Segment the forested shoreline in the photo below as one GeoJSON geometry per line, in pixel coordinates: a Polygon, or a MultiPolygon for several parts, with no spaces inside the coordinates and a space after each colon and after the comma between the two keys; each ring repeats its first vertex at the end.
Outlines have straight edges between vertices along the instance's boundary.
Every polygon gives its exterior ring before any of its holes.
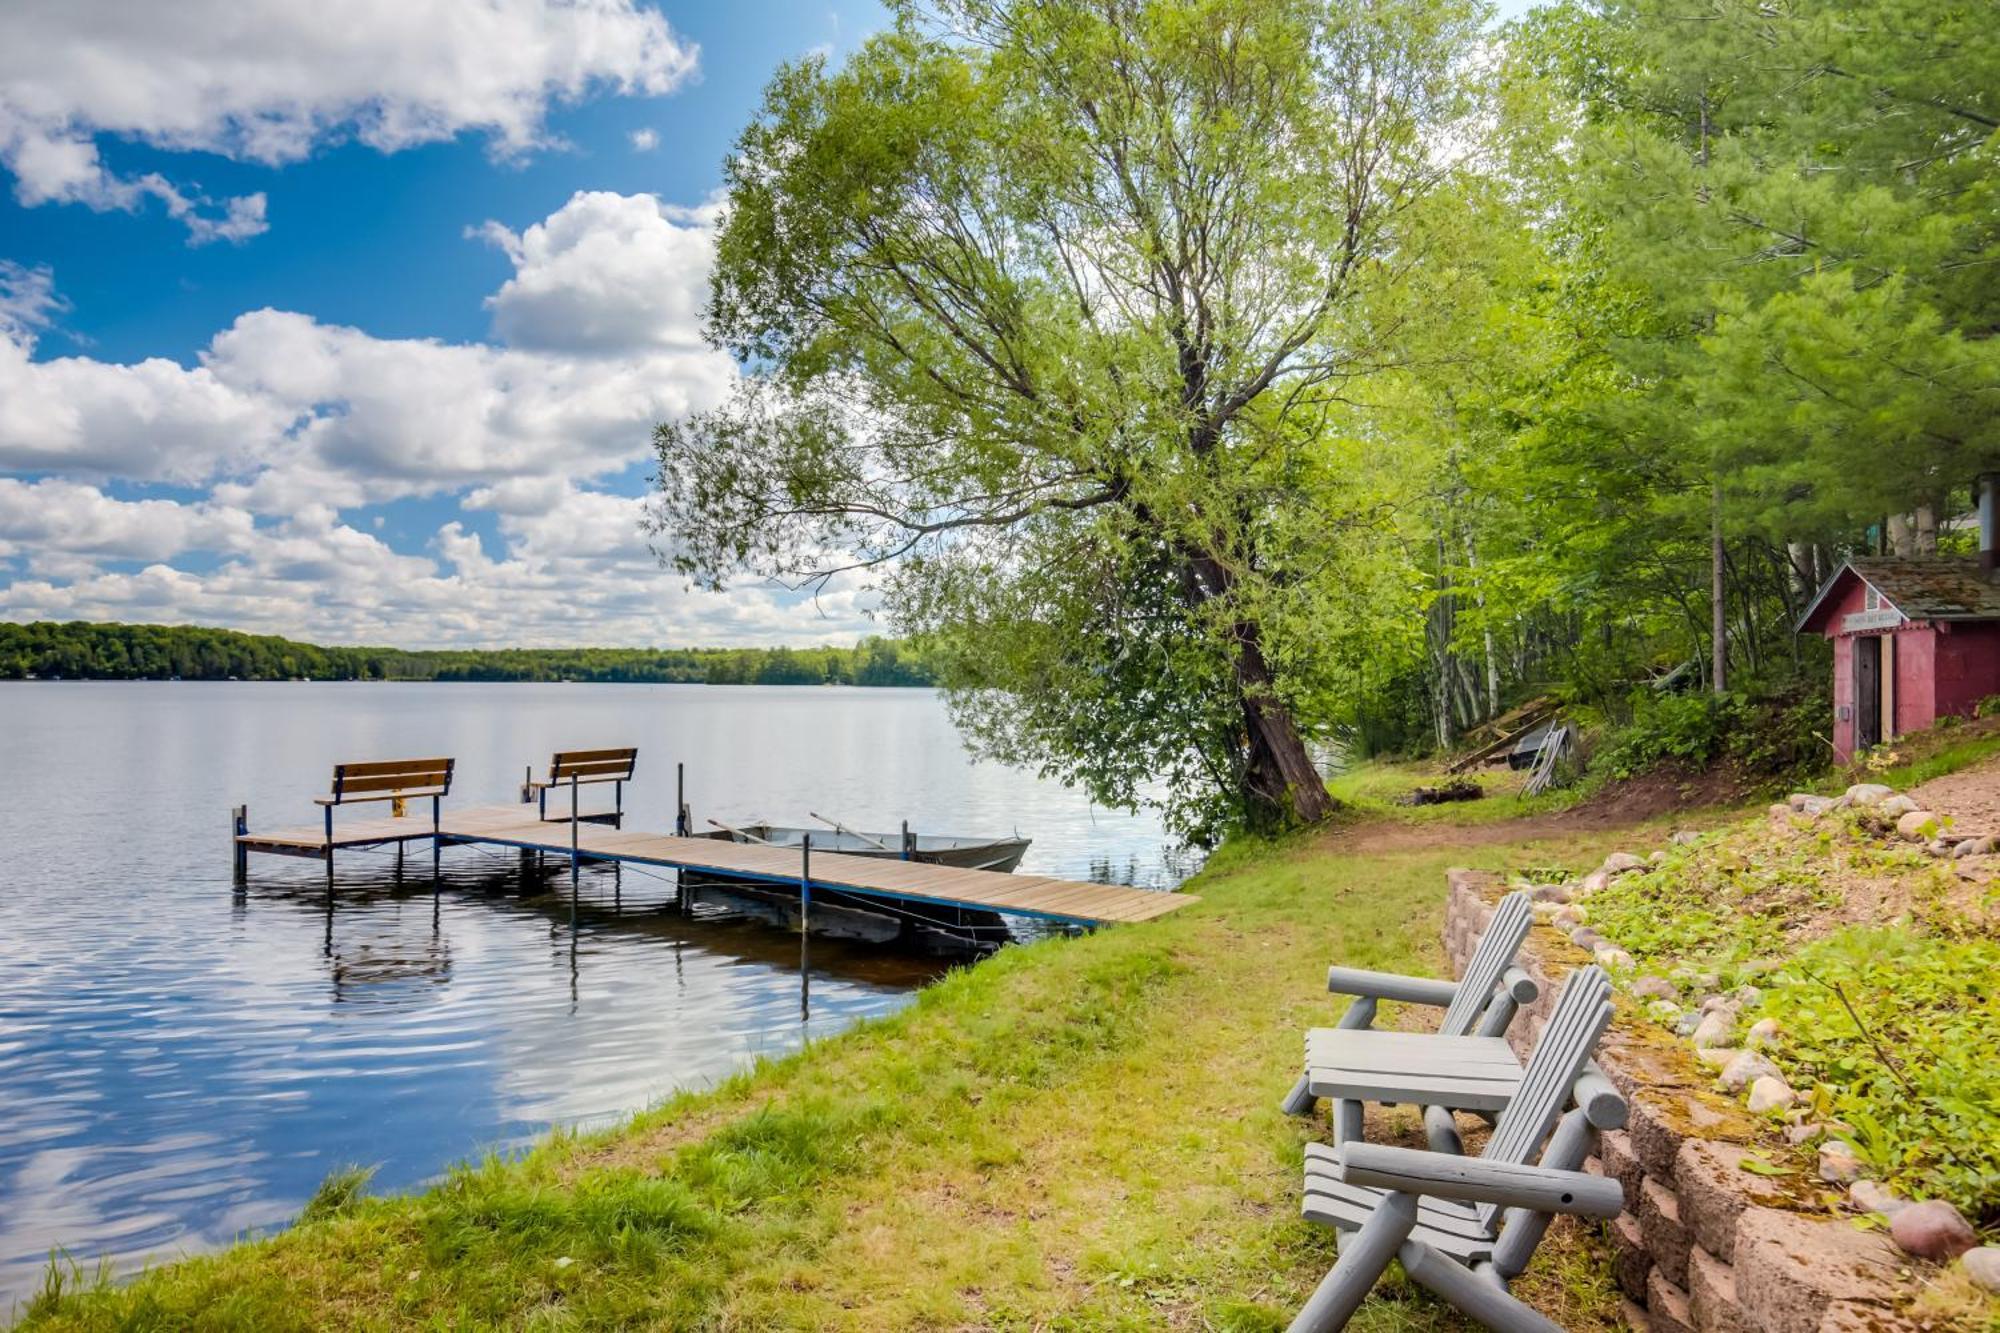
{"type": "Polygon", "coordinates": [[[1849,556],[1968,557],[1974,479],[2000,466],[2000,143],[1992,25],[1979,8],[1887,0],[1833,6],[1626,0],[1543,5],[1496,31],[1471,0],[1099,8],[939,2],[893,5],[897,23],[847,56],[786,65],[731,154],[707,332],[749,368],[723,406],[661,424],[651,522],[679,571],[706,587],[748,574],[792,583],[880,567],[886,622],[921,644],[977,750],[1078,783],[1112,806],[1162,800],[1173,829],[1196,841],[1327,818],[1314,747],[1365,756],[1446,750],[1520,701],[1551,695],[1587,726],[1643,727],[1698,763],[1746,717],[1825,716],[1829,651],[1795,629],[1807,602],[1849,556]]]}
{"type": "Polygon", "coordinates": [[[926,686],[931,678],[919,657],[899,641],[869,636],[852,647],[482,649],[414,650],[369,646],[324,646],[209,627],[71,622],[0,623],[0,679],[358,680],[520,682],[663,683],[926,686]]]}

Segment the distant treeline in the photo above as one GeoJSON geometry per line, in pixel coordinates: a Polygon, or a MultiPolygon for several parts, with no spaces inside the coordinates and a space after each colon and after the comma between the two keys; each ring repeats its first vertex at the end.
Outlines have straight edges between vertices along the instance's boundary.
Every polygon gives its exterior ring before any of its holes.
{"type": "Polygon", "coordinates": [[[929,685],[930,675],[911,649],[894,640],[870,636],[851,648],[630,649],[626,648],[415,650],[375,647],[329,647],[206,627],[38,622],[26,624],[0,623],[0,679],[40,679],[327,680],[545,681],[739,684],[844,684],[868,686],[929,685]]]}

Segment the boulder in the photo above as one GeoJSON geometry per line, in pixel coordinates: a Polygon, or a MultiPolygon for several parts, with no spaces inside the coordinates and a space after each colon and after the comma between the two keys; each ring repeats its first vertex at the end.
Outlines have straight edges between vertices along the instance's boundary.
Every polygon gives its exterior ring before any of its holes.
{"type": "Polygon", "coordinates": [[[1603,941],[1593,951],[1594,959],[1599,966],[1610,972],[1628,971],[1636,966],[1635,959],[1626,951],[1603,941]]]}
{"type": "Polygon", "coordinates": [[[1694,1030],[1693,1043],[1697,1049],[1718,1048],[1730,1044],[1737,1017],[1736,1012],[1725,1005],[1708,1011],[1694,1030]]]}
{"type": "Polygon", "coordinates": [[[1781,1030],[1778,1021],[1772,1018],[1763,1018],[1752,1024],[1746,1033],[1745,1044],[1748,1048],[1758,1049],[1767,1048],[1775,1044],[1781,1030]]]}
{"type": "Polygon", "coordinates": [[[1724,1087],[1731,1092],[1740,1092],[1758,1080],[1779,1075],[1778,1069],[1766,1056],[1754,1051],[1742,1050],[1723,1067],[1720,1080],[1724,1087]]]}
{"type": "MultiPolygon", "coordinates": [[[[1789,1109],[1796,1100],[1796,1093],[1782,1078],[1774,1075],[1763,1075],[1751,1082],[1747,1105],[1751,1113],[1762,1114],[1789,1109]]],[[[1751,1051],[1744,1055],[1754,1055],[1751,1051]]],[[[1725,1078],[1728,1072],[1725,1068],[1725,1078]]]]}
{"type": "Polygon", "coordinates": [[[1960,1257],[1960,1265],[1973,1284],[1986,1292],[2000,1295],[2000,1246],[1983,1246],[1968,1251],[1960,1257]]]}
{"type": "Polygon", "coordinates": [[[1678,1000],[1680,991],[1671,981],[1656,975],[1645,975],[1634,980],[1630,988],[1632,994],[1638,998],[1678,1000]]]}
{"type": "Polygon", "coordinates": [[[1859,1179],[1864,1169],[1863,1164],[1851,1145],[1841,1140],[1831,1140],[1821,1146],[1818,1156],[1818,1172],[1822,1180],[1829,1183],[1847,1185],[1859,1179]]]}
{"type": "Polygon", "coordinates": [[[1698,1062],[1706,1067],[1720,1070],[1725,1067],[1742,1052],[1732,1047],[1705,1047],[1697,1046],[1694,1053],[1698,1062]]]}
{"type": "Polygon", "coordinates": [[[1946,858],[1951,855],[1953,845],[1942,837],[1933,839],[1926,844],[1925,849],[1933,857],[1946,858]]]}
{"type": "Polygon", "coordinates": [[[1608,878],[1647,868],[1647,861],[1633,854],[1619,850],[1608,855],[1598,870],[1608,878]]]}
{"type": "Polygon", "coordinates": [[[1890,1235],[1899,1247],[1911,1254],[1940,1263],[1947,1262],[1979,1246],[1978,1235],[1954,1206],[1942,1200],[1927,1200],[1899,1210],[1890,1218],[1890,1235]]]}
{"type": "Polygon", "coordinates": [[[1549,925],[1554,925],[1557,917],[1562,908],[1556,903],[1539,901],[1531,904],[1531,912],[1533,920],[1538,924],[1549,925]]]}
{"type": "Polygon", "coordinates": [[[1566,931],[1573,930],[1583,924],[1588,919],[1585,908],[1572,904],[1559,907],[1552,915],[1552,924],[1558,928],[1566,931]]]}
{"type": "Polygon", "coordinates": [[[2000,838],[1988,835],[1964,839],[1955,844],[1952,850],[1952,857],[1959,859],[1992,854],[1995,850],[2000,850],[2000,838]]]}
{"type": "Polygon", "coordinates": [[[1688,845],[1699,841],[1702,836],[1700,832],[1692,830],[1678,830],[1671,833],[1668,840],[1671,845],[1688,845]]]}
{"type": "Polygon", "coordinates": [[[1677,1028],[1683,1013],[1682,1009],[1675,1001],[1663,998],[1650,1001],[1646,1007],[1649,1014],[1657,1021],[1671,1028],[1677,1028]]]}
{"type": "Polygon", "coordinates": [[[1579,881],[1572,894],[1572,899],[1589,897],[1607,886],[1610,877],[1599,869],[1588,874],[1579,881]]]}
{"type": "Polygon", "coordinates": [[[1546,884],[1535,887],[1532,891],[1532,897],[1536,902],[1562,904],[1568,903],[1572,895],[1570,888],[1561,884],[1546,884]]]}
{"type": "Polygon", "coordinates": [[[1893,789],[1883,783],[1857,783],[1849,787],[1843,795],[1853,806],[1869,806],[1876,805],[1894,794],[1893,789]]]}
{"type": "Polygon", "coordinates": [[[1918,809],[1918,803],[1907,795],[1896,794],[1879,801],[1874,807],[1874,812],[1884,818],[1891,819],[1899,818],[1903,814],[1918,809]]]}
{"type": "Polygon", "coordinates": [[[1848,1189],[1850,1202],[1862,1212],[1878,1214],[1889,1217],[1910,1206],[1910,1202],[1897,1196],[1886,1186],[1874,1180],[1861,1179],[1854,1182],[1848,1189]]]}
{"type": "Polygon", "coordinates": [[[1773,803],[1767,807],[1767,814],[1772,820],[1788,819],[1794,812],[1789,805],[1782,803],[1773,803]]]}
{"type": "Polygon", "coordinates": [[[1914,842],[1927,842],[1938,832],[1940,825],[1937,816],[1928,810],[1913,809],[1904,813],[1897,819],[1896,830],[1901,837],[1914,842]]]}
{"type": "Polygon", "coordinates": [[[1815,794],[1804,792],[1793,792],[1786,799],[1786,807],[1794,811],[1803,811],[1808,802],[1818,799],[1815,794]]]}
{"type": "Polygon", "coordinates": [[[1570,935],[1571,942],[1578,947],[1587,950],[1594,950],[1596,946],[1605,942],[1601,936],[1594,930],[1587,927],[1581,927],[1572,931],[1570,935]]]}

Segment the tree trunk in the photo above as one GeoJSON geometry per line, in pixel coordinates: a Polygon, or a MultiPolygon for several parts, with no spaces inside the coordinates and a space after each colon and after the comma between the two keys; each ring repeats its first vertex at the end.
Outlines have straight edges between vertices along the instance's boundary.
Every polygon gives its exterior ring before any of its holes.
{"type": "Polygon", "coordinates": [[[1237,626],[1238,649],[1235,674],[1246,728],[1248,752],[1243,779],[1245,802],[1252,807],[1253,823],[1261,805],[1275,823],[1318,823],[1332,816],[1338,807],[1317,770],[1289,710],[1276,695],[1269,667],[1263,655],[1257,625],[1245,623],[1237,626]]]}
{"type": "Polygon", "coordinates": [[[1719,481],[1712,486],[1711,559],[1712,566],[1711,589],[1712,605],[1711,628],[1712,689],[1716,695],[1727,693],[1727,644],[1728,636],[1725,573],[1726,553],[1722,523],[1721,489],[1719,481]]]}
{"type": "MultiPolygon", "coordinates": [[[[1332,816],[1340,806],[1326,789],[1295,722],[1275,688],[1272,672],[1262,650],[1260,626],[1255,621],[1237,620],[1231,629],[1236,651],[1233,672],[1244,725],[1246,748],[1238,795],[1252,827],[1318,823],[1332,816]]],[[[1184,595],[1193,605],[1227,595],[1233,588],[1233,575],[1224,563],[1204,554],[1192,554],[1184,572],[1184,595]]]]}

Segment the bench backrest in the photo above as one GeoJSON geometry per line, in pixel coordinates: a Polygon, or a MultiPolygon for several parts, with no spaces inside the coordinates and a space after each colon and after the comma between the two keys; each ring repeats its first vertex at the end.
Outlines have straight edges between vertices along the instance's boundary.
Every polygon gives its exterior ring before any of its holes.
{"type": "Polygon", "coordinates": [[[573,779],[582,783],[630,780],[636,764],[636,747],[626,748],[557,752],[553,756],[550,771],[550,785],[566,785],[573,779]]]}
{"type": "Polygon", "coordinates": [[[453,758],[428,758],[341,764],[335,766],[331,794],[334,805],[349,801],[391,799],[399,795],[416,792],[441,795],[448,793],[454,770],[453,758]]]}
{"type": "Polygon", "coordinates": [[[1511,966],[1532,922],[1531,894],[1523,890],[1508,894],[1500,901],[1459,983],[1458,990],[1440,1022],[1439,1034],[1451,1036],[1471,1036],[1505,971],[1511,966]]]}
{"type": "MultiPolygon", "coordinates": [[[[1611,981],[1601,967],[1590,965],[1571,973],[1525,1067],[1518,1090],[1500,1116],[1481,1157],[1491,1160],[1521,1165],[1531,1164],[1569,1099],[1613,1013],[1611,981]]],[[[1478,1207],[1481,1224],[1491,1229],[1504,1206],[1484,1202],[1478,1207]]]]}

